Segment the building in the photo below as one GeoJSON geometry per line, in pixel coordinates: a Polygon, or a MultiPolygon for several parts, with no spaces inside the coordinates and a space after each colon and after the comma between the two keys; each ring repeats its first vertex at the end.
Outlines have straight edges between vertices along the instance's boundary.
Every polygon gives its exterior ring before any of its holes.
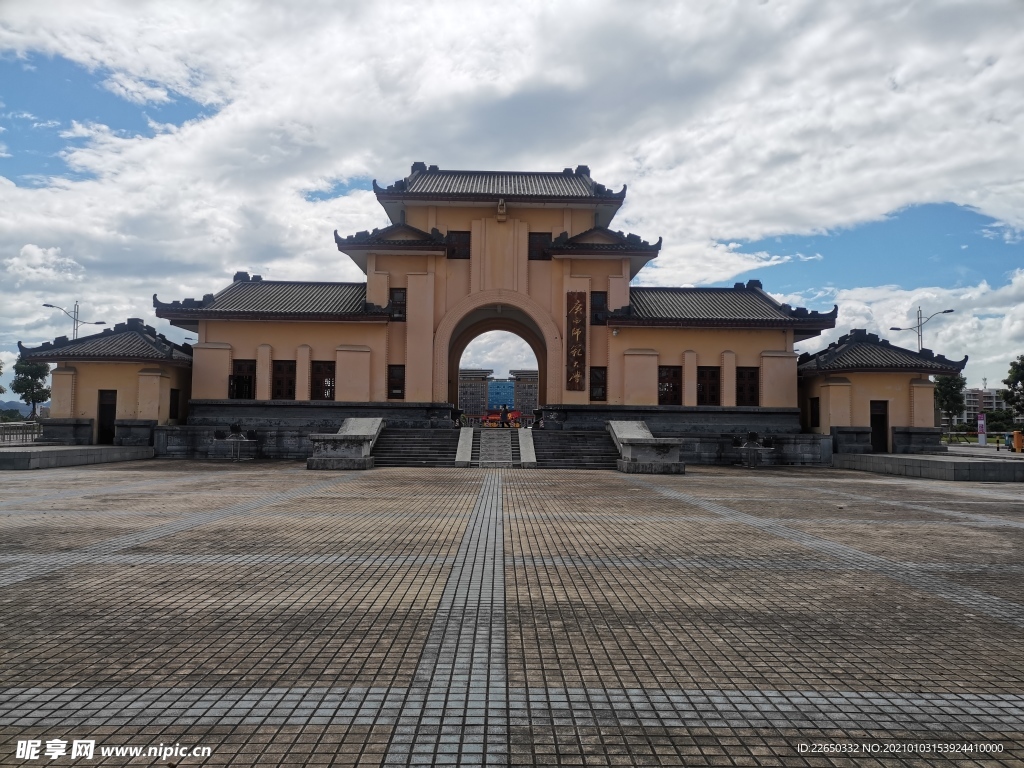
{"type": "Polygon", "coordinates": [[[864,330],[856,329],[818,353],[801,355],[798,364],[803,425],[807,431],[831,435],[835,452],[889,452],[900,453],[939,449],[940,435],[934,424],[934,385],[929,375],[954,375],[962,371],[968,360],[951,361],[928,350],[917,352],[896,346],[864,330]]]}
{"type": "Polygon", "coordinates": [[[65,335],[31,350],[19,344],[21,358],[34,362],[56,363],[52,376],[50,418],[44,422],[48,438],[71,444],[151,445],[155,426],[183,424],[187,417],[191,383],[192,356],[190,346],[174,344],[136,317],[93,335],[70,340],[65,335]]]}
{"type": "MultiPolygon", "coordinates": [[[[724,455],[722,446],[749,432],[770,435],[787,462],[817,461],[822,428],[801,432],[796,344],[834,326],[838,310],[816,312],[775,301],[755,279],[726,288],[633,287],[630,281],[660,254],[661,243],[611,229],[626,194],[594,181],[587,166],[555,172],[450,171],[415,162],[408,177],[373,191],[391,223],[385,228],[333,236],[338,249],[366,275],[365,282],[269,281],[239,271],[230,284],[199,299],[153,300],[156,316],[199,336],[191,351],[192,377],[187,425],[157,425],[155,443],[159,454],[204,457],[217,431],[233,424],[260,431],[264,457],[304,457],[309,450],[308,433],[326,431],[349,416],[383,416],[390,427],[452,428],[458,407],[467,412],[478,407],[462,389],[459,361],[468,344],[482,333],[501,329],[519,335],[537,358],[537,408],[543,429],[603,430],[608,420],[643,420],[658,435],[685,435],[710,460],[724,455]]],[[[889,417],[891,426],[924,424],[925,418],[896,408],[889,417]]],[[[70,398],[64,381],[57,376],[54,397],[70,398]]],[[[79,415],[99,419],[92,400],[79,415]]],[[[918,396],[904,376],[902,398],[918,396]]]]}
{"type": "MultiPolygon", "coordinates": [[[[953,425],[968,424],[972,429],[976,426],[979,413],[1003,410],[1007,408],[1002,398],[1000,389],[990,388],[968,388],[964,390],[965,408],[963,413],[953,416],[952,421],[953,425]]],[[[942,414],[942,426],[946,428],[950,426],[948,417],[942,414]]],[[[1023,417],[1014,417],[1015,422],[1024,421],[1023,417]]]]}
{"type": "Polygon", "coordinates": [[[485,414],[488,408],[489,390],[493,370],[473,369],[459,369],[458,406],[467,416],[477,417],[485,414]]]}
{"type": "MultiPolygon", "coordinates": [[[[515,409],[528,417],[532,417],[534,410],[538,408],[539,371],[520,369],[518,370],[510,370],[510,376],[514,383],[513,401],[515,409]]],[[[593,389],[593,381],[591,385],[593,389]]]]}
{"type": "Polygon", "coordinates": [[[488,389],[488,410],[500,409],[503,405],[507,407],[511,410],[515,410],[514,405],[514,381],[511,379],[495,379],[489,382],[488,389]]]}

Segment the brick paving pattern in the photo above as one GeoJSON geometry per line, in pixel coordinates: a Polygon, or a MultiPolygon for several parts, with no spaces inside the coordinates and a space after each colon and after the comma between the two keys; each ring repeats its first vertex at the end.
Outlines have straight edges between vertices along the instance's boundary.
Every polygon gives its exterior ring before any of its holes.
{"type": "Polygon", "coordinates": [[[295,463],[148,462],[2,474],[0,488],[0,765],[793,765],[1024,765],[1024,500],[1017,486],[916,480],[825,470],[694,468],[686,476],[638,477],[602,471],[491,469],[380,469],[369,472],[311,473],[295,463]],[[95,739],[94,759],[17,760],[16,743],[28,739],[95,739]],[[102,756],[100,746],[177,744],[210,746],[208,758],[102,756]],[[885,754],[885,744],[999,744],[1001,752],[885,754]],[[860,753],[811,752],[811,745],[862,745],[860,753]]]}

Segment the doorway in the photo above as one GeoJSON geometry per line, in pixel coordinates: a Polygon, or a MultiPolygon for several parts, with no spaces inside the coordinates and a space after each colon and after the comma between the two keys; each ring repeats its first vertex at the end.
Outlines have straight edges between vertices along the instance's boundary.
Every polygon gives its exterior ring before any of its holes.
{"type": "Polygon", "coordinates": [[[889,453],[888,438],[888,401],[881,401],[871,400],[870,405],[870,419],[872,451],[876,453],[889,453]]]}
{"type": "Polygon", "coordinates": [[[117,390],[99,390],[98,397],[97,444],[111,445],[114,443],[117,396],[117,390]]]}

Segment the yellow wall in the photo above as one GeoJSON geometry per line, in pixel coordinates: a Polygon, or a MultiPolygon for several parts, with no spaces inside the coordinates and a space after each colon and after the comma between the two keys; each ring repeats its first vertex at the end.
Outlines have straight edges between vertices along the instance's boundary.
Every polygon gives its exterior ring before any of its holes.
{"type": "MultiPolygon", "coordinates": [[[[396,323],[389,326],[383,322],[278,322],[206,321],[200,325],[200,342],[194,346],[194,397],[198,399],[223,399],[228,397],[228,380],[234,359],[257,359],[257,394],[262,400],[270,397],[270,366],[273,360],[297,360],[296,399],[309,399],[309,367],[312,361],[335,361],[339,393],[369,393],[373,401],[386,399],[386,367],[389,354],[404,353],[404,324],[396,323]],[[352,347],[367,348],[369,360],[351,369],[343,363],[350,358],[342,352],[352,347]],[[298,371],[300,361],[304,370],[298,371]]],[[[392,362],[404,363],[404,359],[392,362]]]]}
{"type": "MultiPolygon", "coordinates": [[[[820,397],[821,425],[811,431],[827,434],[833,426],[870,427],[870,401],[887,401],[889,427],[934,427],[934,384],[921,374],[888,372],[851,372],[836,376],[817,375],[801,377],[799,389],[801,407],[806,416],[809,411],[809,398],[820,397]]],[[[810,429],[809,423],[805,423],[805,428],[810,429]]]]}
{"type": "Polygon", "coordinates": [[[93,418],[93,443],[98,431],[97,422],[100,390],[117,390],[116,419],[154,419],[162,426],[169,423],[170,401],[170,389],[181,391],[181,398],[178,423],[184,423],[187,416],[187,403],[191,393],[191,369],[154,363],[86,362],[59,363],[52,377],[52,398],[51,417],[56,418],[93,418]]]}

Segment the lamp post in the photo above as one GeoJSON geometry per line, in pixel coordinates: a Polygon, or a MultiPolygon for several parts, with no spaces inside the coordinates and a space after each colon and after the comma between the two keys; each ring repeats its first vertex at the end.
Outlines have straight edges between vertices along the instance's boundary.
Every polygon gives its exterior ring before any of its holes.
{"type": "Polygon", "coordinates": [[[919,353],[923,348],[923,336],[922,329],[924,324],[934,317],[940,314],[947,314],[952,313],[956,310],[948,309],[936,312],[926,318],[923,318],[922,308],[919,306],[917,310],[917,324],[906,328],[895,327],[891,327],[890,330],[895,331],[901,331],[916,330],[917,334],[918,349],[919,353]]]}
{"type": "Polygon", "coordinates": [[[79,302],[76,301],[72,312],[69,312],[65,309],[56,305],[48,304],[43,304],[44,307],[58,309],[73,320],[73,339],[77,339],[79,326],[87,324],[100,325],[105,325],[105,321],[83,321],[79,319],[79,302]]]}

